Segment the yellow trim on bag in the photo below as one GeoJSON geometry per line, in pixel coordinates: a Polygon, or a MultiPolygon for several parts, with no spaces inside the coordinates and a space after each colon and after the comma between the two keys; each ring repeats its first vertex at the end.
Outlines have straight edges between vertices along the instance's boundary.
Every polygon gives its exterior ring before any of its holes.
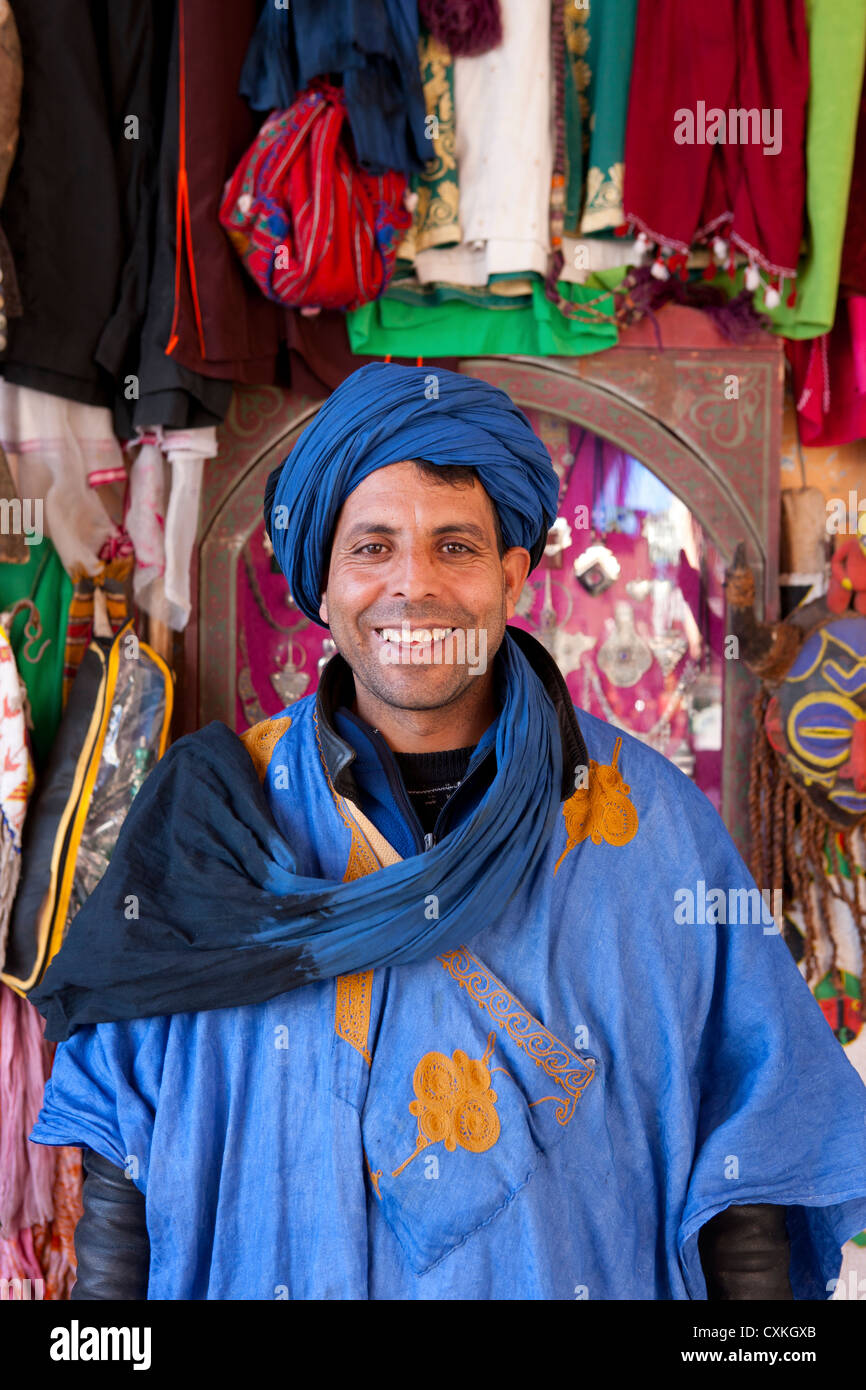
{"type": "MultiPolygon", "coordinates": [[[[99,688],[103,705],[97,699],[77,763],[67,802],[57,828],[52,855],[50,883],[38,918],[36,960],[33,971],[25,982],[1,973],[0,979],[22,997],[36,985],[62,944],[67,909],[82,835],[101,758],[120,658],[120,643],[134,623],[131,617],[116,634],[107,660],[102,648],[94,643],[90,644],[104,666],[99,688]],[[75,818],[69,837],[61,887],[57,888],[61,852],[67,843],[67,829],[74,810],[75,818]]],[[[157,762],[165,752],[173,709],[174,684],[171,671],[164,659],[146,643],[139,641],[139,647],[162,673],[164,680],[165,706],[157,754],[157,762]]]]}

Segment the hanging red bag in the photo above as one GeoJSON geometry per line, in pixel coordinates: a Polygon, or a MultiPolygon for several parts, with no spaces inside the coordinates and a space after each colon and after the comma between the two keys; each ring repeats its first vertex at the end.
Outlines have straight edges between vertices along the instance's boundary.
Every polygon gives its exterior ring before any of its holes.
{"type": "Polygon", "coordinates": [[[286,111],[272,112],[225,187],[219,219],[250,274],[268,298],[289,307],[353,309],[379,296],[391,276],[398,246],[412,219],[404,204],[408,180],[395,170],[376,176],[358,168],[353,157],[343,89],[317,78],[286,111]]]}

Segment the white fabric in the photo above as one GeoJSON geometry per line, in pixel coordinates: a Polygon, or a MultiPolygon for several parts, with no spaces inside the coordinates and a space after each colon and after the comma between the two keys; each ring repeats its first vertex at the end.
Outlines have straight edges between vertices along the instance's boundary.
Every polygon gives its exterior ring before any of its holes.
{"type": "Polygon", "coordinates": [[[636,264],[635,247],[635,238],[592,237],[580,238],[564,235],[562,245],[564,263],[559,276],[560,280],[574,283],[583,284],[591,273],[636,264]]]}
{"type": "Polygon", "coordinates": [[[122,452],[113,432],[111,412],[106,408],[83,404],[0,380],[0,440],[7,456],[20,499],[42,500],[42,529],[51,539],[64,566],[70,574],[79,566],[90,576],[102,569],[98,551],[118,531],[94,488],[88,486],[88,474],[97,470],[123,467],[122,452]]]}
{"type": "Polygon", "coordinates": [[[546,275],[549,249],[549,209],[552,168],[552,96],[549,0],[501,0],[503,44],[479,57],[454,59],[454,90],[460,218],[464,241],[456,247],[431,248],[417,252],[415,267],[419,282],[445,281],[472,286],[485,285],[491,274],[531,271],[546,275]]]}
{"type": "MultiPolygon", "coordinates": [[[[142,442],[133,461],[130,472],[129,504],[125,520],[126,529],[134,548],[135,564],[133,579],[133,591],[136,604],[145,611],[150,611],[149,596],[152,586],[161,579],[165,566],[165,464],[159,444],[155,442],[142,442]]],[[[146,441],[154,436],[148,435],[146,441]]]]}
{"type": "Polygon", "coordinates": [[[146,432],[133,465],[129,508],[125,523],[137,555],[133,587],[136,604],[153,617],[179,632],[185,627],[191,611],[190,570],[192,553],[196,538],[204,460],[214,457],[218,450],[215,427],[169,431],[159,428],[146,432]],[[165,486],[163,455],[171,464],[170,492],[167,509],[164,502],[165,486]]]}

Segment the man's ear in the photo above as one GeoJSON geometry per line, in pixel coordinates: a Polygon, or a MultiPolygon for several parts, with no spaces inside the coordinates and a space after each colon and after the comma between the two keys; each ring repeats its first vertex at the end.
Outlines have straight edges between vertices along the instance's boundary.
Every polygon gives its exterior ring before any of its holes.
{"type": "Polygon", "coordinates": [[[328,621],[327,602],[325,594],[321,595],[321,602],[319,610],[320,618],[321,616],[323,622],[327,624],[329,620],[328,621]]]}

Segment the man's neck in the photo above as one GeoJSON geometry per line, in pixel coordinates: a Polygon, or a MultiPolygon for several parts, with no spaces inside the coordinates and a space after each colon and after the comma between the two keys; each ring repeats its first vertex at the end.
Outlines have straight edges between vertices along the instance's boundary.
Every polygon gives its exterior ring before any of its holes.
{"type": "Polygon", "coordinates": [[[402,753],[432,753],[475,746],[496,717],[497,712],[491,671],[476,679],[480,688],[468,691],[465,697],[451,704],[434,709],[402,709],[380,701],[355,680],[355,696],[350,708],[369,725],[380,733],[392,751],[402,753]]]}

